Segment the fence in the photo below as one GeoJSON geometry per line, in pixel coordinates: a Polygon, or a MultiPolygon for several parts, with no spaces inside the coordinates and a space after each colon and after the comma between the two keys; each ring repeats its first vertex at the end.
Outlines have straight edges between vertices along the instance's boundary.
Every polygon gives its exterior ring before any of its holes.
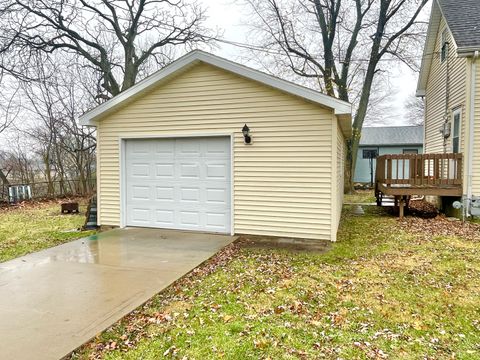
{"type": "Polygon", "coordinates": [[[0,201],[7,202],[9,201],[9,186],[14,185],[29,185],[31,189],[32,199],[46,198],[50,198],[70,196],[82,196],[91,195],[95,192],[96,186],[96,179],[87,179],[86,181],[74,180],[68,180],[48,182],[37,182],[22,184],[21,183],[6,185],[2,185],[0,189],[0,201]]]}

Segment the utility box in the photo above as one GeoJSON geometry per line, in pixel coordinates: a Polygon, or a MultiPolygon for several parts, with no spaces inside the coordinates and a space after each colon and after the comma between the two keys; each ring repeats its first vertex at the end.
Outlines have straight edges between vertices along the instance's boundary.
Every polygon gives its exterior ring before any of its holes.
{"type": "Polygon", "coordinates": [[[480,216],[480,197],[476,196],[472,196],[470,211],[470,214],[473,216],[480,216]]]}
{"type": "Polygon", "coordinates": [[[32,199],[32,195],[31,186],[29,185],[10,185],[8,190],[9,196],[9,202],[12,203],[22,202],[23,201],[32,199]]]}

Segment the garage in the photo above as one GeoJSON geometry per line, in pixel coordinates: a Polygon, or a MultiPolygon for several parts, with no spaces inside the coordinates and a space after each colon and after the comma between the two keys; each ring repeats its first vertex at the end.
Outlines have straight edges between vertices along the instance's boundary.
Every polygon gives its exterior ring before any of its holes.
{"type": "Polygon", "coordinates": [[[224,233],[231,233],[231,172],[230,137],[217,136],[210,137],[140,139],[128,139],[124,141],[125,151],[125,176],[126,226],[133,226],[190,230],[224,233]]]}
{"type": "Polygon", "coordinates": [[[351,105],[343,101],[199,50],[195,50],[80,117],[81,125],[96,127],[97,141],[97,223],[102,227],[139,227],[175,229],[219,233],[285,237],[335,241],[342,208],[344,183],[344,165],[347,139],[351,138],[351,105]]]}

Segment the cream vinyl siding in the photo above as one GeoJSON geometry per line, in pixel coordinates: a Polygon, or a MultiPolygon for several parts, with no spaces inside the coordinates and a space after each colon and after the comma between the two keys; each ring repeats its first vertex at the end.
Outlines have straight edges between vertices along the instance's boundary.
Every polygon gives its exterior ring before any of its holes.
{"type": "MultiPolygon", "coordinates": [[[[446,97],[447,71],[447,60],[448,62],[450,77],[450,94],[448,107],[449,111],[448,115],[451,122],[452,110],[460,107],[462,110],[462,134],[460,142],[460,148],[462,153],[464,148],[464,139],[466,108],[465,109],[466,97],[466,88],[467,70],[466,59],[457,57],[454,41],[449,31],[447,31],[447,41],[450,43],[448,53],[448,59],[441,63],[440,56],[442,44],[441,45],[442,38],[441,34],[446,27],[446,21],[442,19],[437,36],[436,43],[428,78],[426,89],[425,130],[425,153],[438,153],[444,151],[443,142],[443,136],[439,133],[444,122],[446,97]]],[[[452,136],[447,141],[447,152],[452,151],[452,136]]]]}
{"type": "Polygon", "coordinates": [[[472,189],[473,195],[480,196],[480,59],[476,59],[476,76],[475,105],[474,128],[474,140],[473,163],[473,170],[472,189]]]}
{"type": "Polygon", "coordinates": [[[332,240],[332,224],[336,227],[338,214],[332,214],[332,202],[337,200],[333,187],[337,180],[333,181],[332,147],[337,146],[331,135],[337,130],[337,121],[333,111],[201,62],[118,111],[100,120],[98,125],[99,217],[101,225],[119,226],[121,222],[120,207],[120,138],[165,136],[176,137],[195,135],[233,134],[233,223],[235,233],[299,237],[332,240]],[[244,145],[241,130],[245,122],[251,128],[252,145],[244,145]]]}

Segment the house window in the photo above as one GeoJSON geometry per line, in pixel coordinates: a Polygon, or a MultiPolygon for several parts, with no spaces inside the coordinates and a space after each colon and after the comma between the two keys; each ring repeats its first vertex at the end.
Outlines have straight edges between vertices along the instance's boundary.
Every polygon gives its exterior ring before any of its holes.
{"type": "Polygon", "coordinates": [[[373,159],[377,157],[378,155],[378,151],[375,149],[364,149],[363,152],[363,159],[373,159]]]}
{"type": "Polygon", "coordinates": [[[403,154],[418,154],[418,149],[403,149],[403,154]]]}
{"type": "Polygon", "coordinates": [[[443,63],[446,59],[448,54],[448,50],[447,33],[447,29],[444,29],[441,34],[441,62],[443,63]]]}
{"type": "Polygon", "coordinates": [[[452,147],[452,152],[455,153],[459,153],[460,151],[460,145],[461,123],[461,109],[457,109],[453,111],[453,126],[452,147]]]}

